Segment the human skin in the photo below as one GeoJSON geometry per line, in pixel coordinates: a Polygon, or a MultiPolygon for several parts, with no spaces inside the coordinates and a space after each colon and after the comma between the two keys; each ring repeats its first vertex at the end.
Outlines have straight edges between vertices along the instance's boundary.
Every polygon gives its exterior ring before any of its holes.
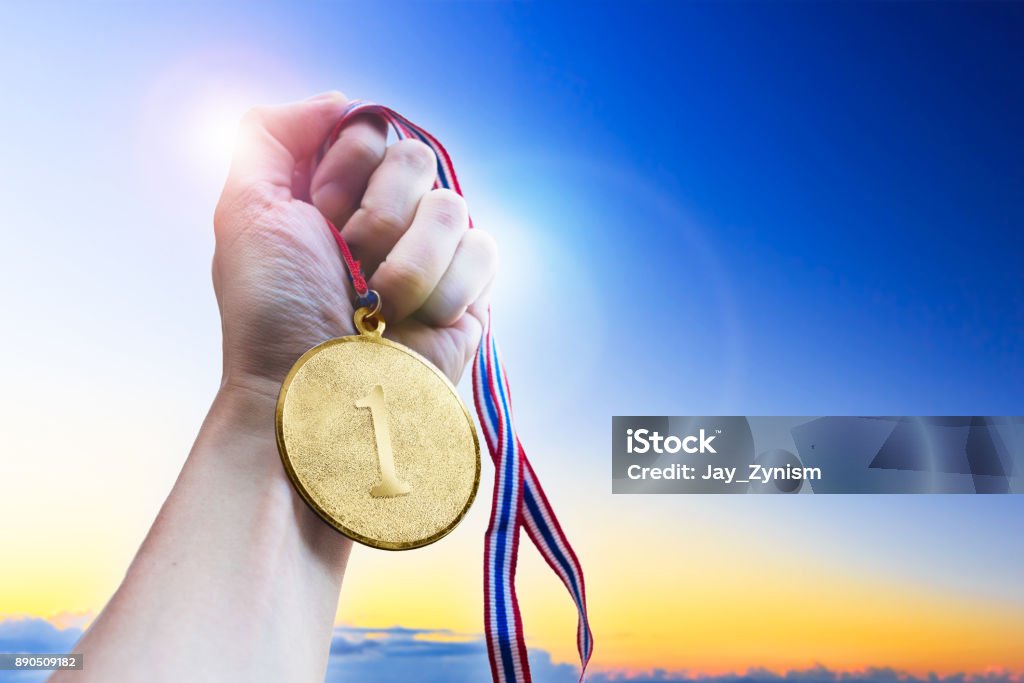
{"type": "Polygon", "coordinates": [[[216,243],[212,277],[223,324],[223,371],[221,384],[182,471],[115,594],[73,650],[84,654],[84,670],[54,673],[53,683],[107,681],[323,681],[344,569],[353,543],[320,520],[295,493],[281,465],[274,436],[274,414],[280,383],[298,356],[321,341],[353,333],[353,293],[325,216],[339,226],[382,299],[387,336],[415,349],[457,382],[478,344],[497,258],[493,240],[481,229],[469,230],[466,204],[453,192],[431,189],[436,168],[433,153],[419,141],[405,140],[386,147],[385,127],[374,118],[356,118],[344,131],[315,170],[312,159],[347,105],[343,94],[331,92],[293,104],[253,109],[243,120],[232,168],[214,215],[216,243]]]}

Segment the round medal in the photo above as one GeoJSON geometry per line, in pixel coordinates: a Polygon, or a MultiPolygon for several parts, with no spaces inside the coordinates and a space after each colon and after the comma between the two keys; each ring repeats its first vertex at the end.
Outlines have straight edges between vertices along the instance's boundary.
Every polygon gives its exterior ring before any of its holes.
{"type": "Polygon", "coordinates": [[[405,346],[383,338],[384,321],[368,327],[369,310],[360,308],[353,317],[359,334],[330,340],[310,349],[296,362],[283,383],[276,410],[276,432],[280,456],[291,480],[305,501],[330,525],[352,539],[379,549],[400,550],[421,547],[445,537],[462,519],[475,497],[481,470],[477,432],[472,419],[450,381],[426,359],[405,346]]]}

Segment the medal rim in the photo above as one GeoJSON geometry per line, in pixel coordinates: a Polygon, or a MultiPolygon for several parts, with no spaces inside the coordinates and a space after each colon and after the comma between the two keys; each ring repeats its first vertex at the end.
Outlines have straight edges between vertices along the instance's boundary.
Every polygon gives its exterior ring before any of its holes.
{"type": "Polygon", "coordinates": [[[303,353],[289,371],[282,383],[275,411],[275,433],[280,458],[291,482],[307,505],[327,524],[350,539],[372,548],[394,551],[416,549],[435,543],[451,533],[462,521],[475,501],[478,492],[482,469],[480,445],[476,424],[454,385],[444,373],[425,357],[408,347],[377,335],[358,334],[333,338],[320,343],[303,353]],[[421,362],[438,377],[454,396],[470,428],[475,456],[475,477],[470,494],[463,508],[449,525],[429,537],[415,541],[383,541],[365,536],[347,527],[333,517],[317,503],[302,483],[291,463],[284,440],[283,417],[286,396],[294,378],[302,367],[316,354],[329,347],[354,342],[381,344],[402,352],[421,362]]]}

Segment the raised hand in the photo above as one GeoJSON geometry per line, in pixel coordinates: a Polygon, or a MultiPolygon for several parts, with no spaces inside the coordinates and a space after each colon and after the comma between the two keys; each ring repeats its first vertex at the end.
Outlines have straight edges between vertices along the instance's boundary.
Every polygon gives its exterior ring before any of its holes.
{"type": "Polygon", "coordinates": [[[274,394],[294,361],[314,344],[352,332],[353,293],[325,216],[340,227],[373,287],[381,294],[387,335],[422,353],[456,382],[477,347],[486,309],[486,296],[495,273],[497,253],[493,240],[483,230],[468,230],[468,214],[463,198],[448,190],[431,190],[437,165],[432,150],[418,141],[404,140],[387,147],[384,125],[376,119],[361,116],[346,127],[315,171],[312,166],[317,151],[347,104],[342,94],[329,93],[299,103],[254,109],[243,120],[236,156],[215,215],[217,245],[213,273],[224,330],[224,383],[274,394]]]}

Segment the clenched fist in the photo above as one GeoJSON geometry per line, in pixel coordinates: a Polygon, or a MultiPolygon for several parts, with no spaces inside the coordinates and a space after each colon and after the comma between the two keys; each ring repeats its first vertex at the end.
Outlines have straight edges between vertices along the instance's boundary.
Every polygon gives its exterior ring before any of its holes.
{"type": "Polygon", "coordinates": [[[328,93],[298,103],[252,109],[243,120],[232,168],[215,213],[216,247],[212,275],[222,318],[225,386],[240,387],[275,396],[286,373],[302,353],[326,339],[355,333],[352,321],[354,297],[341,256],[326,219],[337,225],[364,269],[370,287],[381,293],[386,335],[418,351],[456,383],[478,345],[487,297],[496,269],[497,250],[490,236],[479,229],[469,230],[467,209],[461,197],[448,190],[432,190],[437,162],[430,148],[416,140],[403,140],[387,147],[384,122],[372,117],[359,117],[349,124],[315,169],[316,153],[341,116],[347,102],[340,93],[328,93]]]}

